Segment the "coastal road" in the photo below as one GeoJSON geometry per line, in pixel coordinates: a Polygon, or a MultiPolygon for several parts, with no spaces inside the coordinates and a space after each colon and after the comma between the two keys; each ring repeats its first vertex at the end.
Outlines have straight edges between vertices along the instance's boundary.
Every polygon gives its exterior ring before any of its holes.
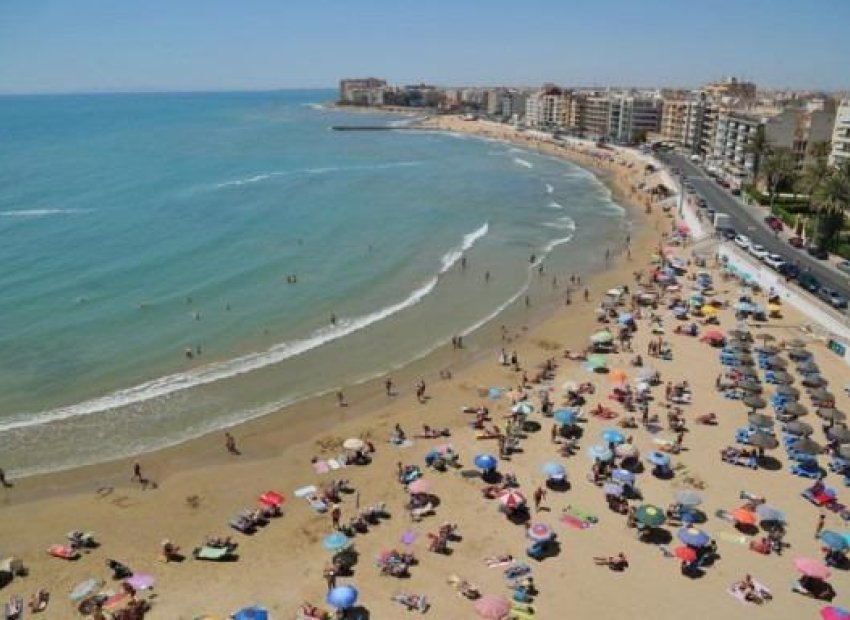
{"type": "Polygon", "coordinates": [[[820,281],[821,285],[837,290],[845,296],[850,297],[850,280],[825,262],[813,258],[804,250],[799,250],[789,245],[786,240],[776,235],[763,221],[763,216],[760,210],[745,206],[741,202],[694,165],[684,156],[674,153],[663,153],[660,158],[669,165],[678,168],[683,175],[682,180],[690,182],[697,194],[705,199],[709,206],[719,213],[726,213],[730,219],[730,226],[756,243],[765,247],[769,252],[781,255],[786,262],[797,265],[801,270],[808,271],[820,281]]]}

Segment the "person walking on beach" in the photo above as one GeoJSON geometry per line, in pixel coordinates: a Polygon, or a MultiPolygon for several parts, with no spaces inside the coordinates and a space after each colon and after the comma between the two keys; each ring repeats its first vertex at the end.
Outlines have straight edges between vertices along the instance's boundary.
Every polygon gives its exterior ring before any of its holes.
{"type": "Polygon", "coordinates": [[[342,390],[338,390],[336,393],[338,405],[339,407],[343,407],[347,405],[346,404],[344,394],[342,390]]]}
{"type": "Polygon", "coordinates": [[[1,467],[0,469],[0,485],[1,483],[4,488],[9,488],[13,486],[12,483],[8,482],[7,478],[6,477],[5,472],[1,467]]]}
{"type": "Polygon", "coordinates": [[[541,508],[542,503],[546,496],[546,491],[542,487],[538,486],[533,495],[533,499],[535,508],[535,512],[539,512],[541,508]]]}
{"type": "Polygon", "coordinates": [[[825,516],[822,512],[818,518],[815,530],[814,538],[817,539],[822,531],[824,527],[825,521],[825,516]]]}
{"type": "Polygon", "coordinates": [[[333,507],[331,512],[332,526],[334,530],[339,530],[340,526],[341,513],[341,509],[338,504],[333,507]]]}
{"type": "Polygon", "coordinates": [[[138,482],[144,485],[144,479],[143,477],[140,463],[135,462],[133,466],[133,475],[131,479],[132,482],[138,482]]]}
{"type": "Polygon", "coordinates": [[[327,584],[327,588],[329,592],[336,587],[336,571],[333,565],[327,565],[323,571],[323,575],[325,579],[327,584]]]}
{"type": "Polygon", "coordinates": [[[387,378],[385,381],[385,385],[386,395],[388,396],[392,396],[393,394],[393,383],[391,378],[387,378]]]}
{"type": "Polygon", "coordinates": [[[229,432],[225,432],[225,446],[227,450],[230,454],[237,455],[241,454],[237,448],[235,440],[233,436],[229,432]]]}
{"type": "Polygon", "coordinates": [[[586,287],[584,290],[584,301],[589,301],[589,291],[586,287]]]}
{"type": "Polygon", "coordinates": [[[552,427],[551,428],[551,433],[550,435],[552,443],[558,443],[558,441],[559,429],[557,424],[553,423],[552,427]]]}

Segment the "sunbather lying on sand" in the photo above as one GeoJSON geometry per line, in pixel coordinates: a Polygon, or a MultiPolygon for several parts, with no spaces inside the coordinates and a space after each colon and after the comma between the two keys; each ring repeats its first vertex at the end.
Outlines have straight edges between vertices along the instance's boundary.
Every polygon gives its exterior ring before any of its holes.
{"type": "Polygon", "coordinates": [[[490,567],[508,564],[512,562],[514,558],[509,554],[502,554],[504,555],[490,556],[483,559],[484,563],[490,567]]]}
{"type": "Polygon", "coordinates": [[[612,570],[617,571],[623,571],[628,567],[629,563],[624,553],[620,552],[617,556],[603,557],[597,556],[593,558],[596,565],[607,566],[612,570]]]}
{"type": "Polygon", "coordinates": [[[760,604],[772,599],[772,596],[767,589],[754,582],[751,575],[747,574],[741,581],[734,583],[731,587],[732,593],[738,593],[743,596],[745,601],[760,604]]]}

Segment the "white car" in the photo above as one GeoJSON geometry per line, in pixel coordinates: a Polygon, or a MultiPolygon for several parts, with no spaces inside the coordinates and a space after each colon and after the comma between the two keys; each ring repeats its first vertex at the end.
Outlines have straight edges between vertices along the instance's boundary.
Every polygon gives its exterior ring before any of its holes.
{"type": "Polygon", "coordinates": [[[748,251],[751,255],[760,260],[764,260],[770,253],[762,246],[757,244],[751,244],[748,251]]]}
{"type": "Polygon", "coordinates": [[[743,249],[748,249],[752,243],[747,236],[739,234],[733,239],[734,243],[743,249]]]}
{"type": "Polygon", "coordinates": [[[770,267],[778,271],[785,262],[781,256],[777,254],[768,254],[763,258],[763,262],[770,267]]]}

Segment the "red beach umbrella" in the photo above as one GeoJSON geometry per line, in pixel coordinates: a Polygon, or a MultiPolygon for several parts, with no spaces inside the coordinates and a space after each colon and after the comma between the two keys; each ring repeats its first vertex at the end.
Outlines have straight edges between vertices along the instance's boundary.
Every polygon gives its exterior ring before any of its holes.
{"type": "Polygon", "coordinates": [[[525,497],[521,492],[511,489],[505,489],[497,497],[498,501],[504,506],[510,509],[513,509],[525,504],[527,501],[525,497]]]}
{"type": "Polygon", "coordinates": [[[696,551],[692,548],[685,546],[679,546],[674,549],[674,556],[686,562],[690,563],[695,561],[697,557],[696,551]]]}
{"type": "Polygon", "coordinates": [[[511,603],[506,598],[492,595],[484,595],[474,603],[474,608],[480,617],[490,620],[501,620],[507,616],[511,608],[511,603]]]}
{"type": "Polygon", "coordinates": [[[267,491],[260,496],[259,501],[263,504],[270,507],[277,507],[283,504],[286,500],[284,496],[280,493],[275,491],[267,491]]]}

